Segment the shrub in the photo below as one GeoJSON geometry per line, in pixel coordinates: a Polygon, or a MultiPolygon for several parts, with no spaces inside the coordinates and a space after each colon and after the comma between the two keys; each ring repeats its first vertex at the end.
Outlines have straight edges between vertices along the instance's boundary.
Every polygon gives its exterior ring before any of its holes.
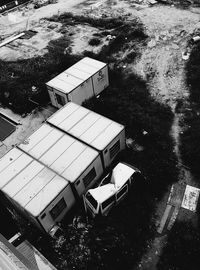
{"type": "Polygon", "coordinates": [[[181,133],[181,151],[184,162],[192,169],[192,172],[196,174],[198,179],[200,175],[199,161],[200,159],[200,149],[199,145],[200,137],[200,119],[199,115],[200,109],[200,87],[199,89],[200,81],[199,73],[200,71],[200,45],[198,42],[193,48],[191,53],[190,58],[186,66],[187,83],[190,90],[190,111],[184,114],[183,125],[186,127],[182,135],[181,133]]]}
{"type": "Polygon", "coordinates": [[[194,229],[192,223],[187,223],[179,222],[174,225],[168,236],[167,244],[164,248],[163,252],[158,263],[157,268],[159,270],[167,270],[171,269],[182,270],[189,270],[187,269],[197,270],[199,269],[200,261],[200,256],[199,258],[200,250],[200,235],[198,230],[194,229]]]}
{"type": "Polygon", "coordinates": [[[88,41],[89,45],[94,46],[98,46],[101,42],[101,40],[97,38],[94,38],[90,39],[89,43],[88,41]]]}

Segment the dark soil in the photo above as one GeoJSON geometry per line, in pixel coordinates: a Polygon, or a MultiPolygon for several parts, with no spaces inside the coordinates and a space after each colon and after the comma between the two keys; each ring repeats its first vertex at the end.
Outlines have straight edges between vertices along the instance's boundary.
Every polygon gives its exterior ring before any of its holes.
{"type": "Polygon", "coordinates": [[[200,261],[200,233],[198,229],[194,228],[191,223],[180,222],[175,224],[169,234],[168,242],[164,249],[157,267],[158,270],[167,270],[171,269],[182,270],[189,270],[187,269],[197,270],[199,269],[200,261]]]}

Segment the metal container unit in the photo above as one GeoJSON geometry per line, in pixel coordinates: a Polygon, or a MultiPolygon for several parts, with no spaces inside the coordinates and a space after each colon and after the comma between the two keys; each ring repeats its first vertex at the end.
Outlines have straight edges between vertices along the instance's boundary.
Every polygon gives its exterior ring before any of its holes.
{"type": "Polygon", "coordinates": [[[100,153],[102,160],[104,168],[108,167],[116,156],[121,150],[125,149],[125,128],[124,126],[83,107],[74,103],[70,102],[47,119],[48,123],[72,136],[80,141],[96,150],[100,153]]]}
{"type": "Polygon", "coordinates": [[[67,212],[71,209],[75,202],[75,198],[69,182],[65,179],[30,156],[19,149],[13,148],[0,159],[0,189],[18,212],[28,219],[39,228],[49,232],[53,226],[63,218],[67,212]]]}
{"type": "Polygon", "coordinates": [[[74,192],[80,196],[84,193],[92,186],[93,186],[103,173],[103,169],[101,159],[99,153],[90,147],[82,143],[76,139],[65,133],[53,127],[46,123],[37,130],[25,141],[21,144],[17,146],[26,153],[54,171],[65,179],[69,181],[74,192]]]}
{"type": "Polygon", "coordinates": [[[58,108],[60,108],[68,102],[72,101],[80,105],[85,101],[94,96],[98,95],[109,85],[108,74],[108,68],[107,64],[97,60],[87,57],[86,57],[81,60],[57,76],[48,82],[46,84],[47,88],[51,101],[52,105],[58,108]]]}

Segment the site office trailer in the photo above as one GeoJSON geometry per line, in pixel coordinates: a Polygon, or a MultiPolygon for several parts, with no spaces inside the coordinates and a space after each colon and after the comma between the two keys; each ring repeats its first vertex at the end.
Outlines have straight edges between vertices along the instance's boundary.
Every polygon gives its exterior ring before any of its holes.
{"type": "Polygon", "coordinates": [[[23,143],[17,146],[23,151],[39,161],[46,166],[50,168],[65,179],[70,182],[70,183],[75,195],[77,193],[79,197],[84,193],[91,187],[93,186],[103,173],[103,168],[100,156],[98,152],[90,147],[82,143],[76,139],[69,135],[51,126],[47,123],[45,123],[37,130],[23,143]]]}
{"type": "Polygon", "coordinates": [[[111,164],[113,160],[116,156],[121,150],[125,149],[125,128],[124,126],[83,107],[74,103],[70,102],[63,107],[46,120],[47,122],[53,126],[56,127],[77,139],[96,150],[100,153],[104,167],[107,168],[111,164]]]}
{"type": "Polygon", "coordinates": [[[16,210],[24,217],[37,226],[40,230],[42,229],[48,233],[54,225],[62,219],[75,203],[75,198],[71,188],[70,183],[50,169],[28,155],[19,149],[13,148],[0,159],[0,189],[16,210]]]}
{"type": "Polygon", "coordinates": [[[81,60],[48,82],[46,84],[47,88],[51,101],[52,105],[58,108],[60,108],[64,105],[70,101],[74,102],[81,105],[85,101],[94,96],[98,95],[109,85],[108,72],[108,68],[107,64],[97,60],[87,57],[86,57],[81,60]]]}

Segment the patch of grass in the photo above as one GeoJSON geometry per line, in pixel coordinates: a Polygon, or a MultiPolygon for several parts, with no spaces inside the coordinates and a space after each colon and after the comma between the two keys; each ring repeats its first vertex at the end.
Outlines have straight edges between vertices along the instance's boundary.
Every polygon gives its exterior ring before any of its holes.
{"type": "Polygon", "coordinates": [[[190,167],[193,173],[199,178],[200,174],[199,159],[200,161],[200,149],[199,145],[200,135],[200,109],[199,105],[195,106],[192,106],[192,111],[191,109],[190,113],[186,113],[184,117],[184,125],[186,126],[184,131],[181,135],[181,150],[182,156],[186,165],[190,167]]]}
{"type": "Polygon", "coordinates": [[[124,23],[125,22],[121,19],[117,18],[97,18],[88,16],[80,15],[75,15],[71,13],[63,13],[65,14],[57,15],[56,15],[50,18],[47,18],[47,20],[57,22],[63,23],[61,24],[66,25],[71,25],[87,23],[94,27],[105,29],[110,29],[118,27],[123,25],[124,23]]]}
{"type": "Polygon", "coordinates": [[[197,5],[200,3],[200,1],[198,0],[193,1],[195,0],[156,0],[159,2],[163,4],[167,4],[172,5],[172,4],[178,7],[186,9],[187,8],[194,4],[197,5]]]}
{"type": "Polygon", "coordinates": [[[193,225],[190,223],[179,222],[174,225],[168,236],[167,244],[164,248],[159,261],[157,265],[157,270],[167,270],[171,269],[182,270],[189,270],[187,269],[197,270],[199,269],[200,261],[200,256],[199,258],[200,250],[200,234],[198,230],[193,228],[193,225]]]}
{"type": "Polygon", "coordinates": [[[193,48],[191,53],[190,58],[186,66],[187,81],[190,91],[190,106],[189,111],[185,113],[183,123],[185,125],[185,129],[181,137],[182,142],[181,145],[181,152],[185,163],[191,168],[193,173],[195,173],[199,178],[200,174],[199,162],[200,158],[200,148],[199,146],[200,136],[200,87],[199,89],[200,82],[199,71],[200,73],[200,44],[196,44],[193,48]]]}
{"type": "Polygon", "coordinates": [[[93,38],[89,40],[88,44],[92,46],[98,46],[101,42],[102,41],[98,38],[93,38]]]}
{"type": "Polygon", "coordinates": [[[199,87],[200,83],[200,75],[199,77],[200,71],[200,44],[198,43],[195,45],[194,45],[188,62],[186,66],[186,68],[187,82],[190,87],[190,91],[191,93],[190,97],[191,101],[200,104],[200,91],[199,87]]]}

